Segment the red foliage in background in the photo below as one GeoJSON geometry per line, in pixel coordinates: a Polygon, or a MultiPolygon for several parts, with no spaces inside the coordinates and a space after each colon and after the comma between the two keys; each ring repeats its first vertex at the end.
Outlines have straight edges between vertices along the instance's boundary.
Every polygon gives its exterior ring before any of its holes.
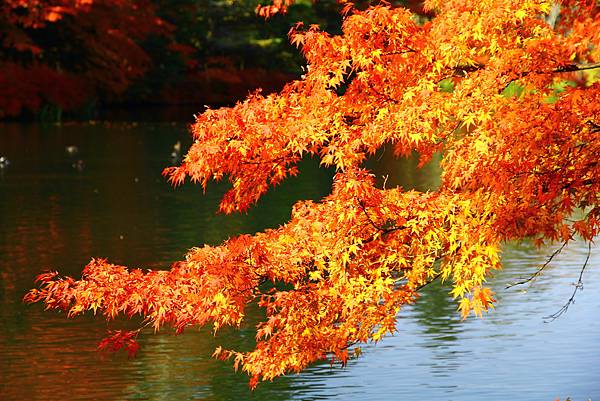
{"type": "Polygon", "coordinates": [[[0,117],[7,116],[15,116],[21,114],[25,109],[34,111],[39,110],[44,103],[52,103],[66,110],[76,108],[85,102],[91,90],[83,78],[76,75],[55,70],[46,65],[36,63],[26,67],[13,63],[3,63],[0,69],[0,117]]]}
{"type": "Polygon", "coordinates": [[[168,35],[172,27],[156,16],[154,3],[149,0],[5,0],[0,7],[0,49],[3,55],[0,66],[0,117],[18,115],[24,108],[36,112],[43,103],[51,103],[66,109],[76,108],[100,92],[108,96],[120,94],[137,78],[143,75],[149,65],[149,57],[140,44],[142,40],[150,35],[168,35]],[[51,31],[55,35],[46,35],[51,31]],[[48,38],[55,38],[54,43],[48,38]]]}

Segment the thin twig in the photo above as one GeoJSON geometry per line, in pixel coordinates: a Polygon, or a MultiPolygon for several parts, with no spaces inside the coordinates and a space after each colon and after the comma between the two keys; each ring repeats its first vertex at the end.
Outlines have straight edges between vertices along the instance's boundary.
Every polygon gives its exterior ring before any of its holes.
{"type": "Polygon", "coordinates": [[[388,234],[392,232],[407,228],[404,225],[400,226],[393,225],[388,227],[383,226],[383,227],[378,226],[373,220],[369,214],[366,209],[366,207],[363,202],[359,198],[358,203],[361,209],[364,213],[368,221],[376,230],[380,231],[384,235],[388,234]]]}
{"type": "Polygon", "coordinates": [[[519,73],[518,76],[512,79],[504,86],[500,92],[504,90],[513,82],[523,78],[531,74],[549,74],[569,72],[582,71],[592,69],[600,68],[600,63],[595,63],[585,64],[575,63],[567,65],[560,66],[554,69],[548,70],[526,71],[519,73]]]}
{"type": "Polygon", "coordinates": [[[515,286],[529,283],[539,276],[540,276],[543,271],[559,253],[563,250],[566,245],[568,241],[564,241],[561,246],[552,253],[545,263],[538,268],[533,274],[526,278],[520,278],[520,281],[510,283],[505,287],[506,289],[511,288],[515,286]]]}
{"type": "Polygon", "coordinates": [[[437,273],[432,279],[429,280],[417,287],[415,291],[419,291],[425,287],[429,285],[438,279],[442,274],[442,272],[437,273]]]}
{"type": "Polygon", "coordinates": [[[394,98],[384,93],[379,91],[376,89],[371,85],[369,85],[369,89],[379,97],[382,98],[387,101],[394,104],[399,104],[400,102],[400,100],[394,98]]]}
{"type": "Polygon", "coordinates": [[[556,312],[548,316],[544,317],[544,322],[551,322],[555,320],[562,315],[567,312],[568,308],[575,303],[575,297],[578,290],[583,290],[583,280],[582,280],[584,272],[588,264],[591,254],[591,240],[588,244],[588,251],[586,259],[581,269],[578,279],[577,283],[575,283],[575,287],[571,296],[565,304],[556,312]]]}
{"type": "Polygon", "coordinates": [[[367,211],[365,206],[360,198],[358,203],[361,209],[362,210],[371,226],[372,226],[378,231],[384,231],[384,229],[375,224],[371,217],[367,211]]]}
{"type": "Polygon", "coordinates": [[[596,63],[584,64],[576,63],[560,67],[559,67],[551,72],[567,72],[580,71],[592,69],[600,68],[600,62],[596,63]]]}
{"type": "Polygon", "coordinates": [[[387,51],[380,54],[383,56],[399,55],[409,53],[413,53],[417,52],[416,50],[411,48],[407,46],[405,46],[406,48],[406,50],[387,51]]]}

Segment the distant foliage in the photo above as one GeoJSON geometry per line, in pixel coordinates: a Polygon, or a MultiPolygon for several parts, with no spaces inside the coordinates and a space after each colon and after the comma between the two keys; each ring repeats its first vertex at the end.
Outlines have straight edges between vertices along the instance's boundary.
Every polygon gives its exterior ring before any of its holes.
{"type": "MultiPolygon", "coordinates": [[[[403,7],[375,6],[361,11],[347,7],[341,35],[329,34],[314,26],[297,26],[289,35],[309,63],[302,79],[288,84],[281,93],[265,96],[256,93],[234,107],[207,111],[199,115],[192,131],[195,141],[180,165],[164,171],[175,185],[189,179],[205,187],[212,180],[226,179],[232,184],[219,206],[222,213],[244,212],[271,187],[297,172],[297,162],[307,154],[320,158],[322,165],[336,168],[331,194],[318,202],[298,201],[287,224],[264,232],[232,238],[219,245],[194,248],[168,271],[131,270],[96,258],[86,267],[80,280],[49,274],[40,277],[41,287],[30,292],[26,300],[69,311],[69,317],[91,310],[107,317],[142,315],[156,330],[167,324],[181,333],[186,327],[210,324],[216,333],[223,326],[240,326],[248,303],[258,303],[266,315],[257,327],[255,348],[248,352],[218,348],[213,356],[229,360],[252,377],[251,385],[306,368],[310,363],[327,358],[344,364],[360,351],[356,344],[379,340],[396,330],[396,318],[403,306],[417,301],[420,289],[437,278],[447,283],[463,318],[489,310],[496,300],[485,282],[490,273],[501,267],[499,253],[503,241],[530,237],[538,244],[550,241],[570,242],[577,235],[590,242],[600,231],[600,84],[596,79],[600,58],[600,11],[596,1],[492,0],[429,0],[423,5],[432,18],[419,18],[403,7]],[[400,156],[419,152],[422,165],[441,152],[443,172],[440,187],[433,192],[376,187],[373,175],[363,167],[366,159],[385,146],[400,156]]],[[[111,343],[130,344],[131,336],[115,341],[114,334],[111,343]]]]}
{"type": "Polygon", "coordinates": [[[64,110],[76,111],[89,104],[134,103],[166,103],[225,104],[243,98],[259,85],[270,91],[277,90],[299,73],[300,58],[284,38],[292,23],[302,18],[339,25],[340,16],[331,10],[338,7],[330,0],[315,6],[308,0],[299,1],[286,16],[278,16],[267,23],[254,12],[258,0],[229,1],[219,0],[8,0],[0,3],[0,118],[34,114],[47,105],[64,110]],[[265,70],[277,70],[269,75],[265,70]]]}
{"type": "Polygon", "coordinates": [[[149,0],[47,0],[43,1],[23,0],[7,0],[0,5],[0,35],[1,41],[0,78],[4,83],[0,88],[0,104],[5,102],[0,109],[0,117],[17,115],[24,109],[35,111],[44,103],[51,103],[68,109],[83,105],[84,101],[101,93],[107,96],[117,95],[125,91],[133,80],[142,76],[149,66],[150,58],[139,43],[150,35],[167,35],[173,28],[157,16],[154,4],[149,0]]]}

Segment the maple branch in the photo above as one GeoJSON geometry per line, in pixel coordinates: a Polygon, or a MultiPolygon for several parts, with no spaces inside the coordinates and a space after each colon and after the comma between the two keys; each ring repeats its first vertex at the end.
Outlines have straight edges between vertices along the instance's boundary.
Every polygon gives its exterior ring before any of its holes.
{"type": "Polygon", "coordinates": [[[425,287],[429,285],[438,279],[442,274],[442,272],[437,273],[434,277],[422,284],[416,288],[415,292],[419,291],[425,287]]]}
{"type": "MultiPolygon", "coordinates": [[[[364,213],[368,221],[376,230],[381,231],[384,235],[394,231],[406,228],[406,226],[398,226],[394,225],[379,227],[372,219],[370,215],[369,215],[363,202],[359,198],[359,205],[361,209],[364,213]]],[[[387,225],[387,222],[393,219],[389,219],[386,223],[387,225]]]]}
{"type": "Polygon", "coordinates": [[[551,262],[564,248],[569,241],[564,241],[561,246],[554,251],[546,261],[546,262],[539,267],[533,274],[526,278],[521,278],[520,281],[510,283],[504,288],[508,289],[515,286],[522,285],[528,283],[532,281],[539,276],[540,276],[543,271],[551,262]]]}
{"type": "Polygon", "coordinates": [[[356,340],[354,341],[349,341],[345,346],[341,347],[341,350],[345,350],[348,349],[353,346],[357,344],[361,343],[361,341],[356,340]]]}
{"type": "Polygon", "coordinates": [[[452,76],[461,78],[467,76],[467,73],[477,71],[482,69],[485,68],[485,64],[479,63],[478,63],[474,65],[464,66],[459,66],[454,68],[454,72],[452,76]]]}
{"type": "Polygon", "coordinates": [[[548,316],[544,317],[544,321],[547,323],[555,320],[562,315],[567,312],[568,308],[575,303],[575,297],[578,290],[583,290],[583,282],[582,278],[585,270],[588,265],[589,260],[591,255],[591,240],[588,244],[588,252],[584,263],[580,271],[577,283],[574,284],[575,287],[571,296],[565,304],[556,312],[548,316]]]}
{"type": "Polygon", "coordinates": [[[371,85],[369,85],[369,87],[371,90],[373,92],[379,97],[392,103],[396,104],[400,103],[400,101],[396,99],[391,97],[388,95],[384,93],[380,92],[371,85]]]}
{"type": "Polygon", "coordinates": [[[592,63],[584,64],[576,63],[564,66],[559,67],[556,69],[551,72],[557,73],[555,72],[567,72],[580,71],[598,68],[600,68],[600,62],[596,62],[598,63],[592,63]]]}
{"type": "Polygon", "coordinates": [[[384,56],[397,55],[409,53],[413,53],[418,51],[407,46],[406,45],[406,50],[388,51],[382,53],[380,54],[384,56]]]}
{"type": "Polygon", "coordinates": [[[368,221],[375,229],[379,231],[383,231],[383,229],[376,225],[374,221],[373,221],[371,217],[368,213],[364,204],[361,199],[360,201],[359,199],[359,205],[361,209],[365,215],[368,221]]]}
{"type": "Polygon", "coordinates": [[[283,156],[279,157],[267,160],[261,160],[255,161],[251,159],[249,160],[241,160],[239,163],[243,165],[245,164],[248,165],[259,165],[277,163],[276,165],[278,165],[282,162],[286,160],[290,160],[293,158],[284,157],[286,156],[283,156]]]}
{"type": "Polygon", "coordinates": [[[518,80],[531,74],[549,74],[569,72],[582,71],[592,69],[600,68],[600,62],[596,63],[591,63],[587,64],[575,63],[562,66],[556,68],[551,70],[525,71],[521,73],[515,78],[511,79],[500,91],[501,92],[505,90],[511,83],[518,80]]]}
{"type": "Polygon", "coordinates": [[[599,125],[595,123],[590,120],[589,120],[585,123],[587,124],[591,127],[591,131],[594,133],[600,132],[600,125],[599,125]]]}
{"type": "MultiPolygon", "coordinates": [[[[551,70],[524,71],[519,73],[517,77],[510,80],[500,91],[501,92],[505,90],[511,83],[515,81],[531,74],[548,74],[570,72],[581,71],[600,68],[600,62],[595,63],[589,63],[585,64],[579,63],[575,63],[561,66],[551,70]]],[[[486,68],[485,64],[478,63],[472,66],[459,66],[454,68],[452,75],[443,78],[440,82],[450,77],[463,78],[467,76],[467,73],[476,71],[486,68]]]]}

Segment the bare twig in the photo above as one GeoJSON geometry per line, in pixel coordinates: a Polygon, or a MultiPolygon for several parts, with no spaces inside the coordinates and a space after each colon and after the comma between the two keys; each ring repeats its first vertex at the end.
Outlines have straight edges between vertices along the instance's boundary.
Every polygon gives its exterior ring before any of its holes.
{"type": "Polygon", "coordinates": [[[566,245],[568,241],[564,241],[561,246],[552,253],[549,257],[544,264],[543,264],[532,274],[528,277],[524,278],[519,278],[519,281],[514,282],[510,283],[505,287],[506,289],[514,287],[514,286],[526,284],[531,282],[535,279],[542,274],[543,271],[559,253],[563,250],[566,245]]]}
{"type": "Polygon", "coordinates": [[[555,320],[562,315],[567,312],[568,308],[575,303],[575,297],[578,290],[583,290],[583,280],[582,280],[584,272],[588,264],[591,254],[591,240],[588,244],[588,252],[584,263],[580,271],[577,283],[574,284],[575,287],[571,296],[565,304],[556,312],[548,316],[544,317],[544,322],[551,322],[555,320]]]}

